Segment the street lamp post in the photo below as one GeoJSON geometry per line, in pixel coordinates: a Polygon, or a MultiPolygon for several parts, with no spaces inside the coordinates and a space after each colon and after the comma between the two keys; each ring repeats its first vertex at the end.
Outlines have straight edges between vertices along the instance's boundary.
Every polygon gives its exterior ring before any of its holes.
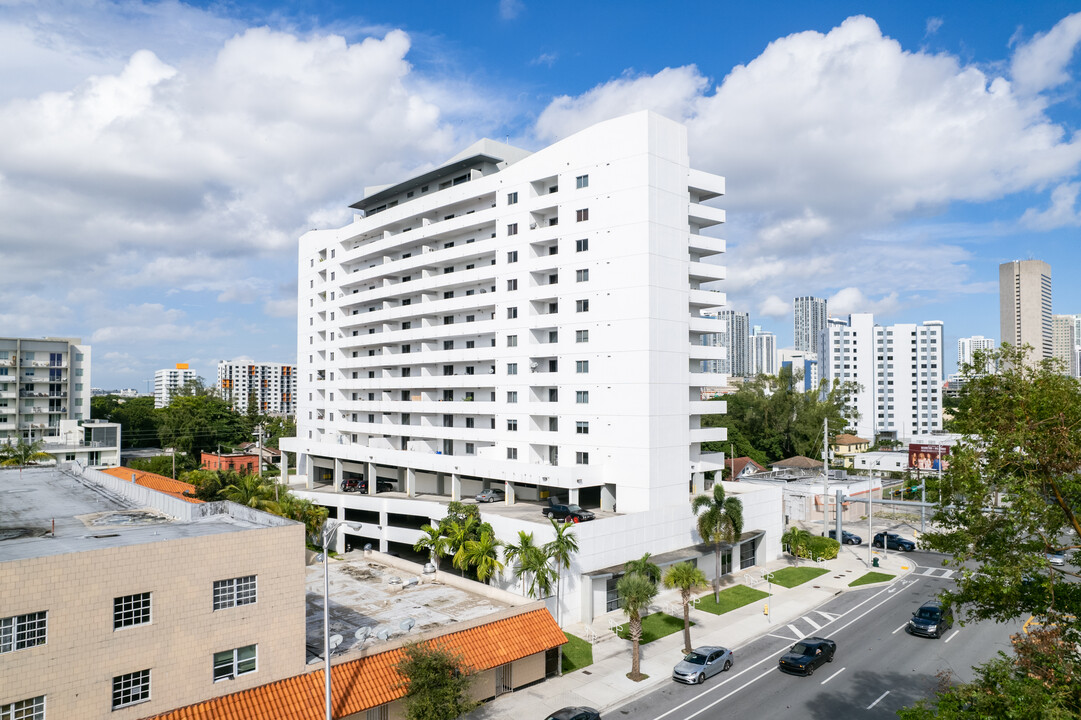
{"type": "Polygon", "coordinates": [[[334,533],[342,522],[325,522],[322,532],[321,541],[323,555],[324,577],[324,634],[325,682],[325,720],[332,720],[331,662],[330,655],[329,608],[328,538],[334,533]]]}

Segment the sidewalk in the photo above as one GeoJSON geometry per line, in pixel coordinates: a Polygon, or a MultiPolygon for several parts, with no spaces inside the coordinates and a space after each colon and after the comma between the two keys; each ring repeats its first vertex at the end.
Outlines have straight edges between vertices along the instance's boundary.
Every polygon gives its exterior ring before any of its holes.
{"type": "MultiPolygon", "coordinates": [[[[487,703],[464,717],[474,720],[513,718],[520,720],[540,720],[561,707],[581,705],[592,707],[606,713],[627,702],[672,682],[671,669],[682,658],[683,636],[681,631],[641,646],[641,672],[650,677],[636,684],[626,677],[631,667],[631,643],[616,636],[609,628],[609,619],[615,624],[626,624],[627,618],[621,610],[598,617],[588,628],[582,623],[563,628],[568,633],[588,640],[590,630],[597,635],[593,650],[593,664],[585,668],[500,697],[487,703]]],[[[719,645],[735,649],[738,668],[740,648],[776,628],[798,619],[833,597],[849,589],[849,583],[871,570],[892,574],[899,578],[910,573],[914,565],[903,553],[874,551],[881,568],[869,568],[867,564],[867,546],[842,546],[838,558],[822,564],[829,572],[792,589],[773,584],[769,618],[765,613],[765,600],[757,601],[719,616],[690,608],[692,646],[719,645]]],[[[762,574],[787,567],[816,565],[810,561],[786,557],[761,566],[736,572],[723,578],[722,589],[739,583],[766,592],[767,586],[762,574]]],[[[666,610],[678,617],[683,617],[678,591],[661,590],[651,610],[666,610]]]]}

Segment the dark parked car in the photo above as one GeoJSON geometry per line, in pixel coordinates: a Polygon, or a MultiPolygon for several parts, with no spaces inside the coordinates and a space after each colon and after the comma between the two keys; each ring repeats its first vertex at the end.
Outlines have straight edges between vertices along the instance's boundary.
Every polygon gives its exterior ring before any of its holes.
{"type": "Polygon", "coordinates": [[[837,643],[828,639],[816,637],[811,637],[796,643],[779,661],[780,669],[787,672],[811,676],[815,669],[825,663],[833,661],[837,643]]]}
{"type": "Polygon", "coordinates": [[[490,488],[483,490],[474,497],[477,503],[487,502],[501,502],[505,500],[505,491],[497,488],[490,488]]]}
{"type": "Polygon", "coordinates": [[[720,646],[703,646],[695,649],[674,666],[672,678],[677,681],[689,684],[701,684],[706,678],[727,670],[732,666],[733,658],[733,651],[720,646]]]}
{"type": "Polygon", "coordinates": [[[944,632],[950,629],[953,623],[953,614],[949,607],[943,607],[937,600],[926,603],[917,610],[909,621],[907,628],[910,633],[936,638],[940,638],[944,632]]]}
{"type": "MultiPolygon", "coordinates": [[[[342,481],[341,490],[345,492],[358,492],[366,495],[368,491],[368,479],[348,478],[342,481]]],[[[376,489],[377,493],[392,491],[396,488],[391,480],[377,479],[376,484],[376,489]]]]}
{"type": "Polygon", "coordinates": [[[575,504],[561,504],[555,502],[549,497],[549,505],[542,509],[542,514],[552,519],[566,523],[572,522],[576,523],[595,519],[595,515],[590,511],[586,510],[575,504]]]}
{"type": "Polygon", "coordinates": [[[897,534],[880,532],[875,535],[872,543],[874,547],[883,548],[883,538],[886,538],[886,548],[893,549],[904,551],[913,551],[916,547],[914,541],[904,538],[897,534]]]}
{"type": "Polygon", "coordinates": [[[563,708],[553,713],[547,717],[547,720],[600,720],[600,716],[599,711],[588,707],[569,707],[563,708]]]}
{"type": "MultiPolygon", "coordinates": [[[[862,538],[846,530],[842,530],[842,544],[857,545],[862,544],[862,538]]],[[[832,539],[836,539],[836,530],[829,530],[829,537],[832,539]]]]}

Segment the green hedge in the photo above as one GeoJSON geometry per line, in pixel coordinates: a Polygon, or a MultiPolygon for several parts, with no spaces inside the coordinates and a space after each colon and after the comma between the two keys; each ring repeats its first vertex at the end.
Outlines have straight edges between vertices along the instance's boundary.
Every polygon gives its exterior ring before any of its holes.
{"type": "Polygon", "coordinates": [[[835,559],[838,555],[840,547],[840,543],[836,540],[828,537],[818,536],[813,536],[808,543],[809,557],[813,559],[835,559]]]}

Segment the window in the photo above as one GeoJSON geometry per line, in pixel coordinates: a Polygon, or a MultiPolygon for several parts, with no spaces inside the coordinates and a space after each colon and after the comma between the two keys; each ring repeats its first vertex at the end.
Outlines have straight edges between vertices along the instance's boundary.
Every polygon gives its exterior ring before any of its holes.
{"type": "Polygon", "coordinates": [[[465,454],[470,455],[475,454],[475,444],[467,442],[465,445],[465,454]]]}
{"type": "Polygon", "coordinates": [[[443,295],[444,299],[452,299],[454,296],[454,291],[445,291],[443,295]]]}
{"type": "Polygon", "coordinates": [[[589,330],[576,330],[576,343],[584,343],[589,341],[589,330]]]}
{"type": "Polygon", "coordinates": [[[517,426],[517,420],[507,420],[507,431],[517,431],[518,427],[517,426]]]}
{"type": "Polygon", "coordinates": [[[113,677],[112,702],[112,709],[116,709],[146,701],[150,699],[150,670],[146,669],[113,677]]]}
{"type": "Polygon", "coordinates": [[[37,697],[2,705],[0,705],[0,719],[5,720],[45,720],[45,695],[37,697]]]}
{"type": "Polygon", "coordinates": [[[589,426],[588,422],[578,421],[576,424],[576,434],[589,434],[589,426]]]}
{"type": "Polygon", "coordinates": [[[517,375],[517,363],[507,363],[507,375],[517,375]]]}
{"type": "Polygon", "coordinates": [[[581,189],[585,188],[589,186],[589,175],[576,176],[576,189],[581,189]]]}
{"type": "Polygon", "coordinates": [[[508,251],[507,256],[507,263],[516,263],[518,260],[518,251],[508,251]]]}
{"type": "Polygon", "coordinates": [[[443,365],[443,376],[450,376],[454,374],[454,369],[453,365],[443,365]]]}
{"type": "Polygon", "coordinates": [[[558,343],[558,330],[551,330],[548,334],[548,343],[558,343]]]}
{"type": "Polygon", "coordinates": [[[578,269],[576,272],[576,282],[583,282],[588,281],[589,277],[589,269],[578,269]]]}
{"type": "Polygon", "coordinates": [[[554,432],[558,431],[558,418],[554,417],[549,417],[549,431],[554,432]]]}
{"type": "Polygon", "coordinates": [[[240,675],[256,672],[257,666],[257,645],[254,644],[231,650],[214,653],[213,658],[213,682],[234,678],[240,675]]]}
{"type": "Polygon", "coordinates": [[[444,316],[443,320],[443,324],[445,325],[449,325],[454,323],[454,316],[444,316]]]}
{"type": "Polygon", "coordinates": [[[588,250],[588,239],[580,239],[576,241],[576,252],[582,252],[588,250]]]}
{"type": "Polygon", "coordinates": [[[151,623],[151,592],[142,593],[114,598],[114,630],[137,625],[147,624],[151,623]]]}
{"type": "Polygon", "coordinates": [[[518,200],[518,192],[512,192],[507,194],[507,205],[517,204],[518,200]]]}
{"type": "Polygon", "coordinates": [[[588,312],[589,308],[589,299],[576,300],[576,312],[588,312]]]}
{"type": "Polygon", "coordinates": [[[558,312],[558,302],[551,302],[548,306],[548,311],[551,315],[558,312]]]}
{"type": "Polygon", "coordinates": [[[518,315],[517,307],[508,307],[507,310],[507,319],[517,319],[518,315]]]}
{"type": "Polygon", "coordinates": [[[45,644],[47,639],[47,611],[37,612],[4,618],[0,618],[0,653],[5,653],[45,644]]]}
{"type": "Polygon", "coordinates": [[[576,216],[577,222],[589,221],[589,212],[588,208],[585,209],[580,209],[576,211],[576,216]]]}
{"type": "Polygon", "coordinates": [[[454,340],[444,340],[443,345],[443,350],[454,350],[454,340]]]}
{"type": "Polygon", "coordinates": [[[514,347],[518,345],[518,340],[517,335],[507,335],[507,347],[514,347]]]}
{"type": "Polygon", "coordinates": [[[589,372],[589,360],[580,360],[576,362],[576,373],[585,374],[589,372]]]}
{"type": "Polygon", "coordinates": [[[512,223],[507,225],[507,236],[516,235],[518,232],[518,227],[517,223],[512,223]]]}
{"type": "Polygon", "coordinates": [[[507,448],[507,459],[512,460],[516,460],[518,456],[517,448],[507,448]]]}
{"type": "Polygon", "coordinates": [[[475,419],[471,417],[467,417],[465,420],[465,427],[468,429],[473,429],[475,426],[475,419]]]}
{"type": "Polygon", "coordinates": [[[518,279],[507,279],[507,291],[514,291],[518,289],[518,279]]]}
{"type": "Polygon", "coordinates": [[[512,404],[517,403],[518,395],[517,391],[507,391],[507,403],[512,404]]]}
{"type": "Polygon", "coordinates": [[[257,595],[257,583],[255,575],[252,575],[213,582],[213,611],[255,603],[257,595]]]}
{"type": "Polygon", "coordinates": [[[589,465],[589,452],[576,452],[576,464],[581,465],[589,465]]]}
{"type": "Polygon", "coordinates": [[[589,391],[576,391],[576,404],[589,404],[589,391]]]}

